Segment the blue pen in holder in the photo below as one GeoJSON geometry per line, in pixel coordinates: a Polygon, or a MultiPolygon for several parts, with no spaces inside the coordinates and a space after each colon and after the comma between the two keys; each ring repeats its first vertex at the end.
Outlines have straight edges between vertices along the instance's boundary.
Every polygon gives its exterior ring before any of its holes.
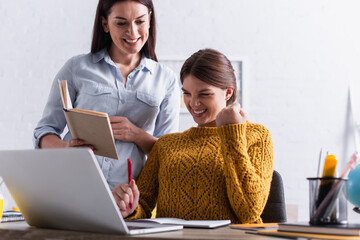
{"type": "Polygon", "coordinates": [[[347,188],[344,187],[347,179],[339,178],[326,177],[324,178],[307,178],[309,181],[309,198],[310,220],[310,224],[314,225],[327,224],[347,224],[347,200],[343,191],[347,188]]]}

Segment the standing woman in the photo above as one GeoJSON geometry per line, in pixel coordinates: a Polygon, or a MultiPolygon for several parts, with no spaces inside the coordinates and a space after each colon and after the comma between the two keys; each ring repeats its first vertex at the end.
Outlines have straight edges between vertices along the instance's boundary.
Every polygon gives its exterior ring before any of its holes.
{"type": "Polygon", "coordinates": [[[136,179],[145,163],[146,156],[150,151],[157,138],[165,134],[178,131],[180,100],[180,92],[176,76],[171,70],[158,63],[155,52],[156,34],[156,25],[154,9],[152,0],[99,0],[93,31],[91,53],[76,56],[67,61],[55,77],[43,115],[34,131],[34,143],[36,148],[52,148],[85,147],[83,141],[72,139],[70,132],[66,133],[62,140],[60,136],[66,125],[57,80],[67,80],[70,97],[74,108],[84,109],[108,113],[115,139],[115,143],[119,158],[118,160],[97,156],[98,162],[111,189],[123,182],[127,182],[127,158],[131,158],[133,162],[133,175],[136,179]]]}

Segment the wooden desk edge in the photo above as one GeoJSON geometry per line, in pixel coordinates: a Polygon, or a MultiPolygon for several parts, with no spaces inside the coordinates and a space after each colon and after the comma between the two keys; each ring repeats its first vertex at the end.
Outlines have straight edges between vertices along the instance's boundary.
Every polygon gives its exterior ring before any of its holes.
{"type": "Polygon", "coordinates": [[[265,236],[246,234],[244,230],[232,229],[228,226],[214,229],[204,229],[186,228],[182,230],[138,235],[123,235],[107,234],[61,230],[30,227],[25,221],[19,221],[21,222],[0,223],[0,233],[1,239],[43,239],[47,238],[76,239],[84,239],[82,240],[91,239],[105,239],[109,240],[122,239],[144,239],[148,240],[163,239],[180,240],[185,239],[189,240],[210,239],[208,240],[217,239],[242,240],[249,239],[260,240],[269,239],[273,240],[278,239],[285,239],[283,238],[277,238],[265,236]]]}

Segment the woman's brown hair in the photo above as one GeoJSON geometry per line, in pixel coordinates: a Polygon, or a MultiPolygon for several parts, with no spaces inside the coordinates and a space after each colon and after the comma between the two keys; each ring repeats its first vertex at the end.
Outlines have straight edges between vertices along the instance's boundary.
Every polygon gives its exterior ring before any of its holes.
{"type": "Polygon", "coordinates": [[[109,48],[112,42],[111,36],[103,30],[101,17],[107,18],[111,11],[112,6],[117,2],[130,1],[136,1],[144,5],[148,8],[148,12],[151,13],[150,19],[150,23],[149,36],[147,41],[141,50],[141,54],[155,61],[158,61],[155,51],[156,39],[156,21],[153,3],[152,0],[99,0],[96,12],[95,22],[94,22],[92,43],[91,48],[91,52],[95,53],[105,48],[109,48]]]}
{"type": "Polygon", "coordinates": [[[234,89],[233,93],[231,97],[227,102],[227,106],[232,103],[236,100],[237,87],[236,86],[236,79],[233,68],[231,63],[225,55],[213,49],[202,49],[192,55],[186,60],[181,69],[180,74],[180,79],[182,84],[185,77],[191,75],[202,81],[206,83],[222,89],[226,89],[230,87],[234,89]]]}

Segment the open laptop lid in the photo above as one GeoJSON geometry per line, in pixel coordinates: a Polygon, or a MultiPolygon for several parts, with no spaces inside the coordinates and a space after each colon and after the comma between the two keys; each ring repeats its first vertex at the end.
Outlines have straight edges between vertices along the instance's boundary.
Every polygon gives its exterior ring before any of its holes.
{"type": "Polygon", "coordinates": [[[0,151],[0,175],[4,180],[14,199],[21,210],[27,223],[31,226],[72,230],[94,232],[126,234],[134,234],[150,232],[158,232],[155,229],[146,231],[142,229],[133,230],[129,231],[116,204],[111,192],[92,151],[86,148],[68,148],[66,149],[48,149],[24,150],[0,151]]]}

